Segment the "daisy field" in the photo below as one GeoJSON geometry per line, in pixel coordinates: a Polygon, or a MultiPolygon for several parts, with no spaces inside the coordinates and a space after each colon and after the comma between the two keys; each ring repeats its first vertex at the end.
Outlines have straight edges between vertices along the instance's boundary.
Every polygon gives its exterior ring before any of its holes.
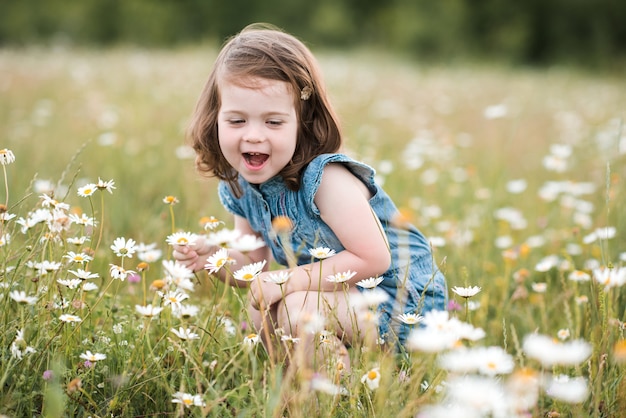
{"type": "MultiPolygon", "coordinates": [[[[267,350],[243,310],[245,291],[223,286],[213,274],[223,268],[236,280],[254,281],[263,265],[233,265],[228,248],[250,251],[262,242],[233,233],[229,216],[218,202],[215,179],[202,179],[193,169],[193,154],[184,142],[185,127],[216,50],[196,47],[167,50],[116,49],[97,51],[59,48],[0,49],[0,363],[0,416],[137,417],[142,416],[395,417],[614,417],[626,409],[626,293],[626,225],[624,217],[626,166],[626,82],[621,78],[561,68],[538,70],[491,66],[435,67],[377,53],[316,51],[343,124],[347,153],[375,167],[379,181],[402,210],[398,222],[411,221],[429,237],[437,262],[449,281],[448,310],[424,314],[409,311],[394,319],[414,327],[405,349],[398,352],[373,345],[350,347],[351,371],[330,357],[316,369],[284,366],[299,363],[299,340],[286,330],[273,336],[284,351],[267,350]],[[172,244],[191,245],[202,234],[223,248],[207,260],[207,270],[195,274],[172,260],[172,244]]],[[[364,297],[360,314],[376,322],[375,306],[382,301],[375,278],[359,283],[364,297]]],[[[316,348],[324,352],[330,316],[310,318],[309,330],[318,336],[316,348]]],[[[332,248],[305,248],[313,257],[333,257],[332,248]]],[[[340,286],[355,272],[347,271],[330,278],[340,286]]],[[[280,287],[291,277],[276,274],[269,279],[280,287]]]]}

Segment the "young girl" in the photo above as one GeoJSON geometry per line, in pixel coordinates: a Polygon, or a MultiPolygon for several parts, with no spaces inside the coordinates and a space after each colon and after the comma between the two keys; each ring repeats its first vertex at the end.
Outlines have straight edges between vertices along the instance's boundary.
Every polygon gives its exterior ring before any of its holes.
{"type": "MultiPolygon", "coordinates": [[[[349,366],[345,347],[374,334],[379,343],[403,344],[410,329],[403,314],[420,314],[433,309],[444,309],[447,296],[446,283],[433,258],[428,241],[415,227],[398,222],[398,210],[387,194],[375,183],[373,169],[340,153],[342,139],[336,115],[330,103],[315,59],[306,46],[294,37],[276,29],[253,24],[227,42],[221,51],[199,99],[190,128],[190,136],[197,154],[196,165],[200,172],[220,178],[219,195],[222,203],[234,216],[234,227],[242,234],[252,234],[263,239],[266,246],[244,254],[231,250],[228,255],[240,266],[267,261],[259,278],[249,284],[249,314],[259,334],[268,336],[267,328],[282,330],[313,350],[310,318],[325,318],[324,340],[334,342],[345,365],[349,366]],[[372,315],[360,315],[361,292],[371,292],[356,284],[369,278],[387,297],[378,299],[376,320],[372,326],[372,315]],[[281,272],[267,272],[271,256],[277,263],[284,266],[289,278],[281,287],[267,279],[281,272]],[[272,222],[289,219],[289,229],[278,233],[272,222]],[[311,249],[329,249],[330,257],[313,257],[311,249]]],[[[196,270],[201,270],[219,248],[199,240],[193,247],[177,247],[174,253],[175,259],[196,270]]]]}

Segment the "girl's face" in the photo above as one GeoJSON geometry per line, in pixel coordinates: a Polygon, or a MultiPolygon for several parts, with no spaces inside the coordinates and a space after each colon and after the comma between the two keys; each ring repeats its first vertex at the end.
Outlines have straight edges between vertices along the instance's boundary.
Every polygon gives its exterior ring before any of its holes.
{"type": "Polygon", "coordinates": [[[220,84],[221,106],[218,116],[218,135],[220,148],[229,164],[249,183],[260,184],[277,175],[290,161],[296,148],[298,121],[294,104],[294,96],[288,84],[280,81],[255,78],[242,83],[223,82],[220,84]]]}

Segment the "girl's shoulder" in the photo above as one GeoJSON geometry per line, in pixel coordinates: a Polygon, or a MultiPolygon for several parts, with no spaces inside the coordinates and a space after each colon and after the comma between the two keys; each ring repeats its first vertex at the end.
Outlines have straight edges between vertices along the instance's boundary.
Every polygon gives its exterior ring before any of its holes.
{"type": "Polygon", "coordinates": [[[302,185],[306,188],[316,190],[321,182],[324,169],[329,163],[341,163],[355,176],[368,185],[374,183],[375,169],[346,155],[341,153],[334,153],[332,154],[322,154],[313,159],[308,165],[303,174],[302,181],[302,185]]]}

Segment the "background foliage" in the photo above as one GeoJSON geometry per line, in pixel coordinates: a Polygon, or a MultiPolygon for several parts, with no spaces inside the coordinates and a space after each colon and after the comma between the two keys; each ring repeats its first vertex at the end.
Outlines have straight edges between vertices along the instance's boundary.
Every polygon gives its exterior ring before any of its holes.
{"type": "Polygon", "coordinates": [[[53,40],[84,45],[105,45],[127,43],[155,46],[164,46],[208,40],[220,42],[250,22],[265,21],[277,25],[317,46],[376,46],[403,52],[424,59],[451,61],[470,57],[489,58],[525,64],[573,63],[596,67],[613,67],[623,60],[626,53],[626,27],[622,21],[626,13],[626,2],[618,0],[534,0],[513,2],[505,0],[322,0],[313,2],[305,0],[266,0],[262,2],[242,0],[46,0],[0,0],[0,44],[18,45],[53,40]]]}

